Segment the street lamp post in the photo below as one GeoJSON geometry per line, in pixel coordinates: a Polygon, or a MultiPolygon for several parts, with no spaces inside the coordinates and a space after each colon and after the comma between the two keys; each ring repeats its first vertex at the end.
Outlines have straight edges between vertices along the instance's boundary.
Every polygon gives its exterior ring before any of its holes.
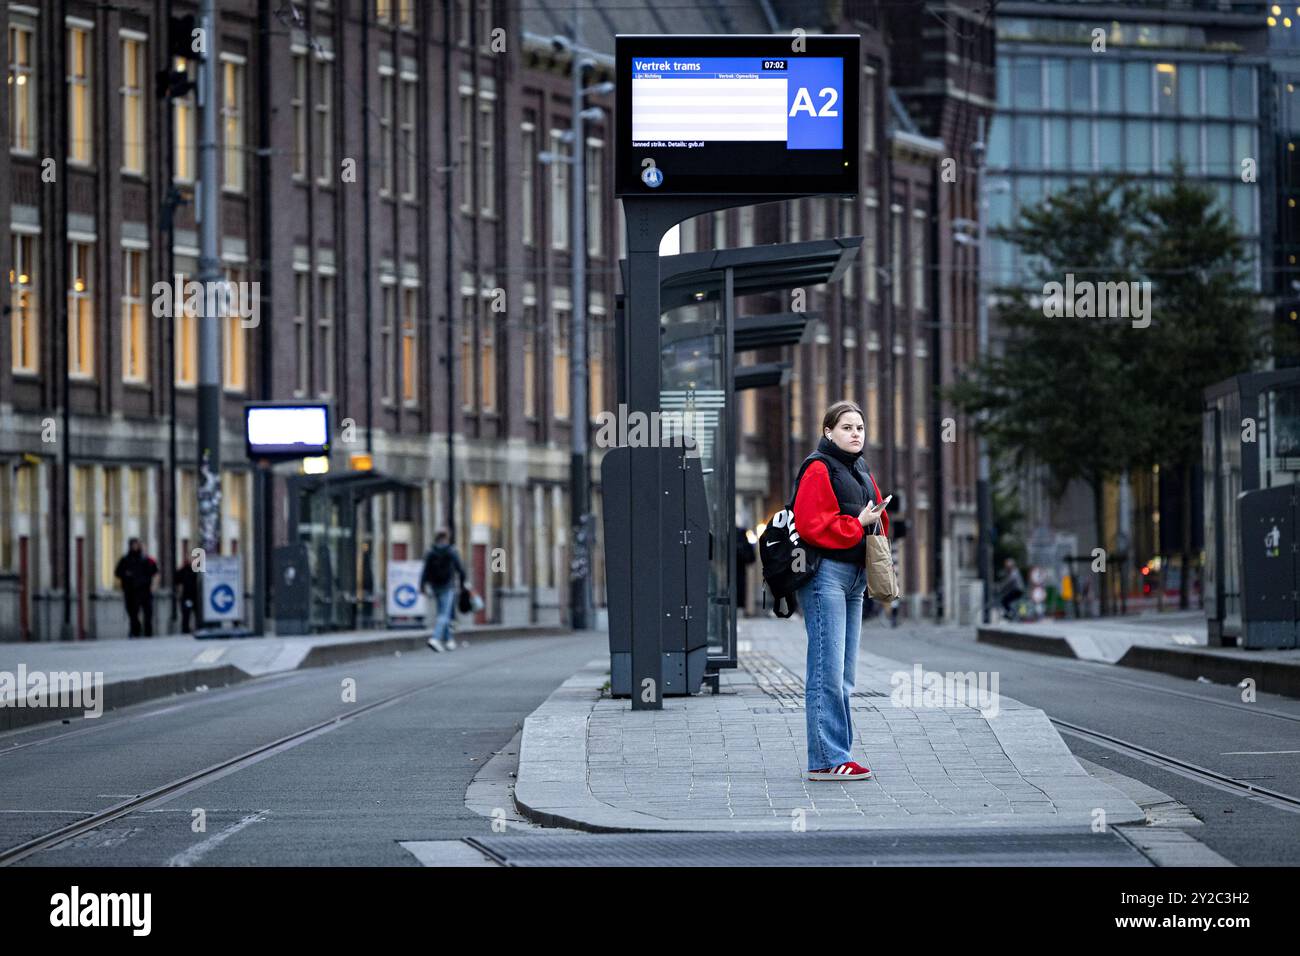
{"type": "Polygon", "coordinates": [[[570,495],[571,550],[570,555],[570,624],[576,631],[590,627],[592,618],[590,516],[588,372],[587,356],[587,274],[585,124],[604,115],[599,108],[583,108],[586,96],[611,92],[614,84],[601,83],[589,88],[584,86],[585,74],[597,64],[592,52],[566,37],[556,36],[551,39],[557,50],[567,50],[572,56],[572,90],[573,116],[571,128],[563,138],[573,148],[570,157],[545,151],[538,158],[544,164],[562,163],[571,166],[570,211],[571,226],[572,300],[569,349],[570,353],[569,376],[571,423],[570,495]]]}

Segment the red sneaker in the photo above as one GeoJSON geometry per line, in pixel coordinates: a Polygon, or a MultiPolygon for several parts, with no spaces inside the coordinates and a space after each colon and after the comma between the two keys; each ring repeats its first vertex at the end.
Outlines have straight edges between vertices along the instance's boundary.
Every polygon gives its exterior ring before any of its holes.
{"type": "Polygon", "coordinates": [[[854,761],[848,761],[833,768],[809,771],[806,779],[813,780],[826,780],[835,781],[864,780],[870,778],[872,774],[869,768],[854,761]]]}

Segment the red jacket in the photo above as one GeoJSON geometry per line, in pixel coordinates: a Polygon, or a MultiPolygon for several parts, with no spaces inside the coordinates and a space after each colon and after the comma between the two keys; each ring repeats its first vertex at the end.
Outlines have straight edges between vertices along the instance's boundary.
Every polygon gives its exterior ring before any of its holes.
{"type": "MultiPolygon", "coordinates": [[[[840,505],[832,487],[826,465],[820,461],[814,461],[808,466],[800,480],[794,504],[795,527],[801,538],[806,538],[815,546],[830,549],[853,548],[866,534],[856,515],[840,515],[840,505]]],[[[889,519],[887,512],[881,517],[883,532],[888,535],[889,519]]],[[[871,478],[877,504],[882,500],[878,486],[871,478]]]]}

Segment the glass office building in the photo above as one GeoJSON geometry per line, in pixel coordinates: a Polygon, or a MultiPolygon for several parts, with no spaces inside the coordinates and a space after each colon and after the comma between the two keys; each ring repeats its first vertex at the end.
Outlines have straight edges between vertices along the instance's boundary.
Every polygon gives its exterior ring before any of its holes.
{"type": "MultiPolygon", "coordinates": [[[[1103,6],[1106,16],[1085,18],[1069,3],[1012,3],[1005,7],[1042,15],[999,16],[997,23],[998,103],[988,141],[989,225],[1010,224],[1020,207],[1037,203],[1043,196],[1093,177],[1123,174],[1157,182],[1170,178],[1175,162],[1181,160],[1191,175],[1213,186],[1222,205],[1231,212],[1241,232],[1252,239],[1258,283],[1260,240],[1268,231],[1261,225],[1261,188],[1272,157],[1261,160],[1261,146],[1268,148],[1266,96],[1268,77],[1262,6],[1256,15],[1230,9],[1233,5],[1183,3],[1103,6]],[[1244,161],[1254,161],[1253,181],[1243,180],[1244,161]],[[1104,50],[1095,49],[1098,29],[1106,42],[1104,50]]],[[[991,240],[987,279],[992,284],[1013,282],[1022,274],[1018,251],[1005,241],[991,240]]]]}

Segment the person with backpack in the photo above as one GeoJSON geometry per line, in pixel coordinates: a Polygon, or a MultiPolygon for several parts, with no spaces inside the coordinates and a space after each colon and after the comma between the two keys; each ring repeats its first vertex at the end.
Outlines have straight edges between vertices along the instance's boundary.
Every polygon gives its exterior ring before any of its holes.
{"type": "Polygon", "coordinates": [[[791,519],[802,547],[812,553],[807,557],[809,574],[796,589],[798,604],[802,607],[808,641],[805,698],[809,780],[851,781],[869,779],[870,768],[851,759],[853,729],[850,703],[856,675],[856,662],[866,586],[866,535],[888,533],[887,504],[862,458],[865,435],[863,412],[857,404],[843,399],[829,406],[822,421],[823,433],[815,451],[805,459],[797,479],[791,519]]]}
{"type": "Polygon", "coordinates": [[[444,527],[436,532],[434,546],[426,553],[420,584],[422,592],[433,602],[436,609],[436,620],[434,632],[427,642],[429,647],[436,652],[455,649],[456,644],[452,631],[452,622],[458,591],[464,587],[466,575],[458,553],[451,544],[449,532],[444,527]]]}

